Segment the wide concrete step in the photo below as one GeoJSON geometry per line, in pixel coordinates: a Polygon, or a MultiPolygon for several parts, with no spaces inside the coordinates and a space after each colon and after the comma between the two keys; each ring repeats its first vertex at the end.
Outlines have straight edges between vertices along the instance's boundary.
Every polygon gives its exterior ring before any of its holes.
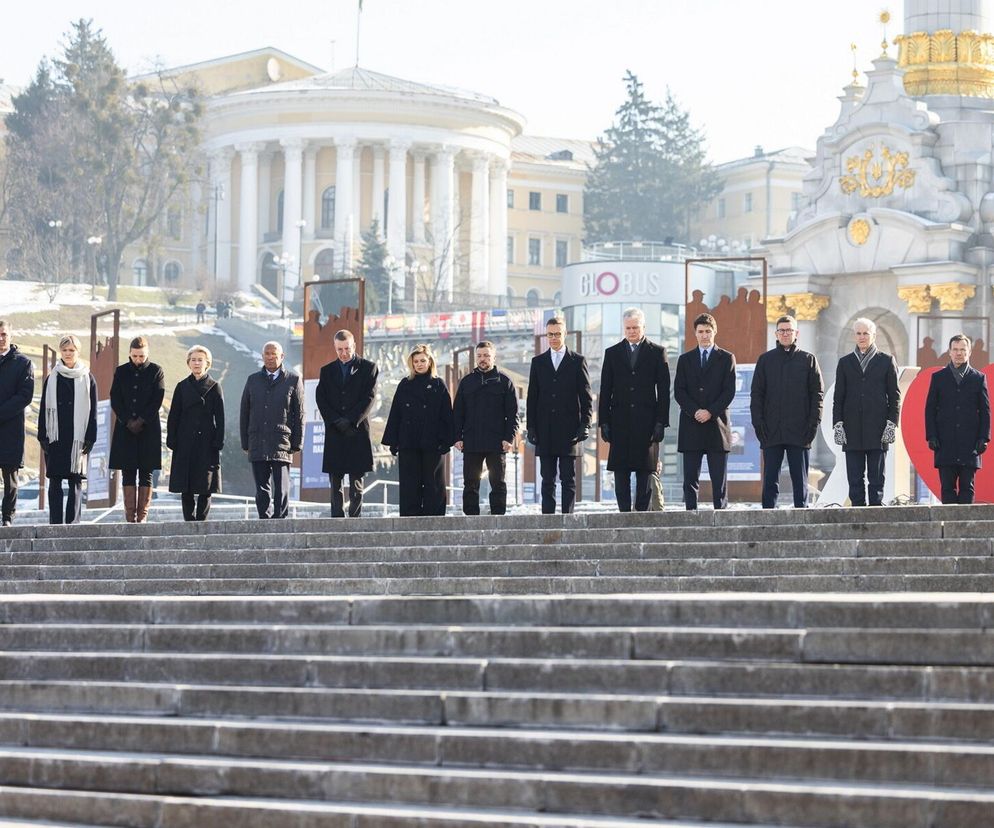
{"type": "Polygon", "coordinates": [[[747,819],[760,822],[781,822],[785,813],[796,815],[791,822],[804,826],[872,825],[878,828],[949,828],[984,824],[994,810],[994,790],[915,785],[909,786],[770,778],[721,779],[713,776],[447,768],[308,761],[288,761],[154,754],[6,747],[0,750],[0,772],[7,785],[137,793],[306,799],[330,802],[368,802],[431,805],[442,801],[454,807],[618,817],[681,818],[724,821],[747,819]]]}
{"type": "Polygon", "coordinates": [[[383,723],[472,727],[521,727],[618,732],[655,732],[699,734],[755,734],[994,743],[994,703],[824,699],[777,697],[738,697],[546,693],[198,685],[137,682],[0,680],[0,710],[30,713],[134,714],[209,718],[222,714],[228,717],[321,722],[383,723]]]}
{"type": "Polygon", "coordinates": [[[994,681],[994,667],[897,666],[682,660],[642,661],[611,659],[456,658],[198,653],[121,653],[108,652],[0,651],[0,673],[5,679],[123,681],[270,686],[528,692],[693,695],[740,695],[858,698],[887,698],[897,700],[988,702],[994,681]]]}
{"type": "Polygon", "coordinates": [[[949,787],[982,787],[994,784],[994,747],[975,744],[741,736],[567,732],[542,730],[281,722],[244,722],[215,719],[39,714],[28,717],[0,713],[0,758],[3,746],[209,756],[419,766],[449,768],[483,768],[677,775],[709,775],[722,778],[757,778],[765,775],[779,778],[910,784],[949,787]]]}
{"type": "Polygon", "coordinates": [[[275,626],[224,624],[207,625],[50,624],[9,624],[0,626],[0,650],[57,651],[271,653],[286,654],[451,657],[557,658],[567,653],[572,658],[599,658],[643,660],[702,659],[751,660],[849,664],[857,663],[994,666],[994,634],[993,630],[837,628],[801,629],[728,627],[518,627],[494,626],[454,627],[433,625],[317,626],[309,625],[275,626]]]}
{"type": "MultiPolygon", "coordinates": [[[[129,828],[258,828],[488,828],[644,828],[648,825],[671,828],[775,828],[754,822],[725,823],[675,820],[582,817],[566,814],[530,813],[508,809],[472,810],[468,808],[343,802],[333,803],[294,799],[271,800],[251,797],[232,797],[150,795],[0,786],[0,813],[29,813],[56,817],[67,812],[85,816],[88,825],[111,825],[129,828]]],[[[70,825],[46,821],[42,823],[32,821],[11,823],[15,825],[70,825]]],[[[778,823],[776,828],[784,828],[784,823],[778,823]]]]}

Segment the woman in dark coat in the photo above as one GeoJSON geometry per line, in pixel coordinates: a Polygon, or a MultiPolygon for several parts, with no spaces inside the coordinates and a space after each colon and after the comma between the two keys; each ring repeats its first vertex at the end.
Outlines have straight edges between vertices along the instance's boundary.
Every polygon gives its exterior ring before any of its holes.
{"type": "Polygon", "coordinates": [[[181,494],[184,519],[204,521],[209,513],[211,494],[221,492],[220,454],[223,447],[225,431],[223,394],[220,385],[207,374],[213,360],[211,353],[205,346],[195,345],[187,352],[187,363],[191,370],[190,376],[178,383],[174,391],[167,421],[167,447],[173,452],[168,491],[181,494]]]}
{"type": "Polygon", "coordinates": [[[44,454],[49,485],[48,489],[50,520],[51,524],[78,523],[80,518],[82,481],[85,477],[87,458],[97,437],[97,393],[96,384],[86,365],[79,359],[80,341],[75,335],[64,335],[59,344],[61,359],[46,379],[42,391],[37,435],[44,454]],[[63,512],[63,480],[68,482],[68,494],[63,512]]]}
{"type": "Polygon", "coordinates": [[[116,369],[110,392],[110,402],[116,418],[110,452],[109,467],[122,471],[122,483],[126,522],[141,523],[146,521],[152,494],[152,473],[161,468],[161,428],[159,414],[164,395],[164,372],[160,366],[148,361],[149,350],[147,337],[139,336],[130,342],[129,361],[116,369]]]}
{"type": "Polygon", "coordinates": [[[445,515],[447,502],[444,474],[444,457],[454,442],[454,426],[451,399],[444,382],[437,377],[435,360],[429,345],[417,345],[407,359],[409,376],[401,380],[393,399],[382,441],[399,460],[400,516],[445,515]]]}

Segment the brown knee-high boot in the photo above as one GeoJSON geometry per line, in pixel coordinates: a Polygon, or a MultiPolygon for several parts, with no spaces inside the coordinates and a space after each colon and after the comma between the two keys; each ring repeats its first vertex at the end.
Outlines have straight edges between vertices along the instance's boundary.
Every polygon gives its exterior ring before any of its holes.
{"type": "Polygon", "coordinates": [[[125,516],[126,522],[131,523],[136,522],[137,495],[137,486],[123,486],[123,495],[125,516]]]}
{"type": "Polygon", "coordinates": [[[147,516],[152,495],[152,488],[147,486],[139,486],[137,494],[136,514],[135,523],[142,523],[146,522],[147,516]]]}

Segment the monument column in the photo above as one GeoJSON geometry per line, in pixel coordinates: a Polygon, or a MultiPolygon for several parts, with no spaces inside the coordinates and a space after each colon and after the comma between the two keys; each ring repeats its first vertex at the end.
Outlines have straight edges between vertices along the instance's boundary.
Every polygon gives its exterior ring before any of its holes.
{"type": "Polygon", "coordinates": [[[265,147],[262,143],[236,144],[241,166],[240,188],[237,285],[239,290],[248,291],[256,280],[256,262],[258,239],[258,154],[265,147]]]}
{"type": "Polygon", "coordinates": [[[393,280],[399,293],[403,296],[405,259],[407,236],[407,198],[406,187],[407,151],[410,145],[402,141],[392,141],[390,145],[389,174],[389,195],[387,219],[387,240],[389,252],[395,262],[393,280]]]}
{"type": "Polygon", "coordinates": [[[354,139],[336,140],[336,194],[334,220],[335,258],[336,269],[347,270],[350,264],[345,257],[349,248],[349,236],[352,231],[355,206],[353,198],[354,188],[353,183],[354,161],[356,143],[354,139]]]}
{"type": "Polygon", "coordinates": [[[214,271],[215,285],[220,286],[227,286],[231,278],[231,212],[230,208],[231,186],[231,167],[234,151],[232,147],[225,147],[212,154],[210,159],[211,177],[211,191],[208,195],[214,212],[214,222],[212,227],[216,256],[216,267],[214,271]]]}
{"type": "Polygon", "coordinates": [[[507,270],[507,180],[508,168],[506,160],[494,159],[490,174],[490,226],[489,230],[490,240],[490,264],[488,293],[503,297],[507,296],[508,279],[507,270]]]}
{"type": "Polygon", "coordinates": [[[303,239],[308,240],[314,240],[316,221],[316,161],[318,148],[310,145],[303,153],[303,195],[302,200],[303,204],[302,217],[306,224],[303,228],[303,239]]]}
{"type": "Polygon", "coordinates": [[[490,229],[490,191],[489,166],[487,156],[477,155],[472,158],[472,193],[470,207],[470,292],[484,294],[488,292],[490,283],[489,275],[490,257],[489,245],[490,229]]]}
{"type": "Polygon", "coordinates": [[[414,244],[423,244],[425,240],[425,224],[424,220],[425,200],[425,185],[426,181],[425,168],[426,153],[423,149],[412,149],[413,167],[412,196],[412,240],[414,244]]]}
{"type": "Polygon", "coordinates": [[[441,290],[442,295],[451,300],[454,282],[455,246],[453,219],[453,188],[455,151],[450,147],[444,146],[435,152],[432,161],[432,231],[435,263],[433,285],[441,290]]]}
{"type": "Polygon", "coordinates": [[[284,257],[291,256],[298,261],[298,282],[299,280],[299,267],[301,232],[302,184],[302,155],[305,142],[301,139],[283,139],[280,143],[283,148],[285,169],[284,182],[284,215],[282,239],[282,251],[284,257]]]}

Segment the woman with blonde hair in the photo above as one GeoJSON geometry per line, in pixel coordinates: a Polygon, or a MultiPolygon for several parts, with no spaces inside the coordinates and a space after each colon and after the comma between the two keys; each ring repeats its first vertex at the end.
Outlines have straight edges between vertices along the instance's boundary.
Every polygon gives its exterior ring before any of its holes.
{"type": "Polygon", "coordinates": [[[445,515],[447,502],[443,463],[444,455],[449,452],[454,440],[454,427],[451,398],[445,384],[437,375],[435,358],[429,345],[422,344],[415,347],[407,358],[409,375],[400,381],[394,396],[382,441],[398,459],[399,466],[400,512],[401,516],[430,515],[445,515]]]}
{"type": "Polygon", "coordinates": [[[167,421],[167,447],[173,451],[168,491],[181,494],[184,520],[204,521],[209,513],[211,495],[221,491],[220,455],[224,444],[225,428],[224,402],[221,386],[207,374],[212,364],[212,353],[203,345],[195,345],[187,351],[187,364],[191,371],[189,376],[177,384],[173,394],[167,421]]]}
{"type": "Polygon", "coordinates": [[[82,481],[85,477],[87,458],[97,437],[97,390],[95,381],[86,365],[79,357],[81,342],[75,335],[67,334],[60,339],[59,346],[61,358],[45,381],[41,396],[41,406],[37,434],[46,462],[46,472],[49,479],[48,491],[50,524],[78,523],[80,518],[82,481]],[[63,511],[63,481],[67,481],[68,493],[63,511]]]}

